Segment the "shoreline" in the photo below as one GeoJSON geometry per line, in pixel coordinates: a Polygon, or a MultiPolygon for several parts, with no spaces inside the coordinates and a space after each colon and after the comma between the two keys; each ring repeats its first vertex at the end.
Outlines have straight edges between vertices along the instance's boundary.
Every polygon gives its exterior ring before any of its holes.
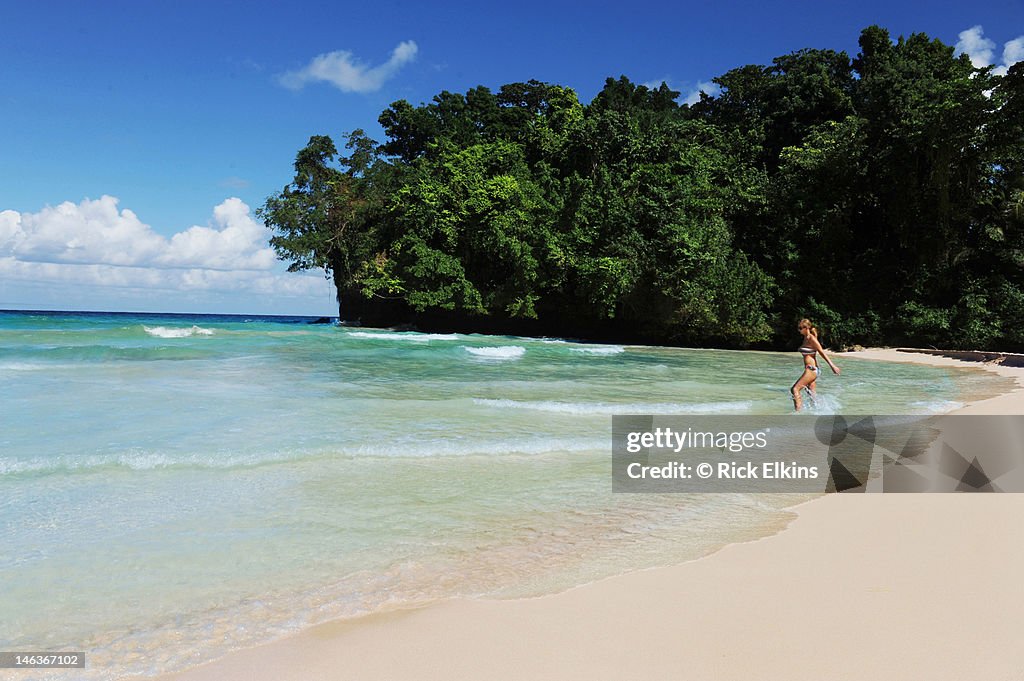
{"type": "Polygon", "coordinates": [[[986,362],[979,359],[955,359],[951,357],[887,348],[873,348],[855,352],[831,353],[832,356],[844,359],[884,361],[919,364],[941,367],[964,368],[987,371],[1001,377],[1016,381],[1016,387],[1008,392],[969,401],[965,406],[950,412],[957,414],[995,415],[1024,414],[1024,367],[1006,365],[994,362],[986,362]]]}
{"type": "MultiPolygon", "coordinates": [[[[1024,568],[1024,541],[1014,527],[1024,508],[1024,496],[1011,494],[953,495],[831,495],[790,507],[795,517],[780,531],[753,541],[730,544],[707,556],[674,566],[644,569],[584,584],[555,594],[517,600],[451,599],[416,609],[393,611],[315,625],[288,637],[232,653],[190,669],[157,677],[161,681],[443,679],[560,679],[779,679],[1017,678],[1024,668],[1015,633],[1024,621],[1024,593],[1014,576],[1024,568]]],[[[984,370],[1015,380],[1016,387],[999,395],[971,401],[953,414],[1024,414],[1024,369],[886,349],[832,354],[835,358],[906,362],[984,370]]]]}

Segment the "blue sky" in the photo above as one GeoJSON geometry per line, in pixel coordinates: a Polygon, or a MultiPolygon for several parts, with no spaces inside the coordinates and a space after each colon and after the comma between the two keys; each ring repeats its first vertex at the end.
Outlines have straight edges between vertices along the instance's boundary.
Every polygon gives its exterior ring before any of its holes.
{"type": "Polygon", "coordinates": [[[250,213],[289,180],[293,156],[312,134],[338,135],[360,126],[379,139],[378,114],[394,100],[428,101],[436,92],[535,79],[571,86],[588,102],[609,76],[625,75],[637,82],[666,81],[686,97],[701,83],[732,68],[807,47],[842,48],[855,55],[860,28],[877,22],[895,35],[921,31],[954,45],[971,26],[984,29],[971,35],[974,53],[998,66],[1006,44],[1024,34],[1024,2],[876,2],[838,3],[817,1],[680,3],[522,2],[491,5],[487,3],[195,2],[12,2],[0,1],[0,292],[0,307],[336,314],[332,292],[320,275],[286,275],[266,254],[265,233],[250,213]]]}

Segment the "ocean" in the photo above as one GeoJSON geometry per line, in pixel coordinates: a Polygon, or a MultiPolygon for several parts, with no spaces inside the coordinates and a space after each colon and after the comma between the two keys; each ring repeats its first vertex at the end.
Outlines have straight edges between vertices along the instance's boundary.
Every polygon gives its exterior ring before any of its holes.
{"type": "MultiPolygon", "coordinates": [[[[790,495],[630,495],[610,493],[611,414],[783,414],[791,411],[787,388],[801,373],[798,354],[586,344],[567,340],[403,332],[313,324],[305,317],[29,312],[0,313],[0,650],[85,650],[88,668],[55,678],[109,679],[179,669],[322,621],[423,604],[452,596],[509,598],[545,594],[623,572],[691,560],[733,542],[765,536],[784,526],[801,497],[790,495]]],[[[980,372],[840,359],[843,376],[823,372],[816,413],[904,414],[948,411],[998,381],[980,372]]]]}

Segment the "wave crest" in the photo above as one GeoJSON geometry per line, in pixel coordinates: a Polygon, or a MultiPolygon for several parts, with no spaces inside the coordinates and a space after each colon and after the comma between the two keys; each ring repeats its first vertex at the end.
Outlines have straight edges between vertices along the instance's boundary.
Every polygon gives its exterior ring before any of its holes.
{"type": "Polygon", "coordinates": [[[571,348],[571,351],[579,353],[598,355],[613,355],[621,353],[625,350],[622,346],[610,345],[603,345],[605,346],[585,347],[577,347],[571,348]]]}
{"type": "Polygon", "coordinates": [[[526,352],[525,348],[521,346],[479,347],[479,348],[464,346],[464,349],[471,354],[479,358],[497,360],[508,360],[521,358],[526,352]]]}
{"type": "Polygon", "coordinates": [[[459,338],[458,334],[421,333],[415,332],[381,332],[353,331],[346,334],[348,337],[365,339],[384,340],[404,340],[418,342],[426,342],[434,340],[456,340],[459,338]]]}
{"type": "Polygon", "coordinates": [[[676,414],[728,414],[749,412],[753,405],[751,401],[708,403],[592,403],[545,401],[522,401],[507,399],[473,399],[474,404],[505,409],[520,409],[580,415],[649,414],[669,415],[676,414]]]}
{"type": "Polygon", "coordinates": [[[204,336],[214,335],[214,330],[193,325],[190,327],[171,327],[157,326],[155,327],[143,326],[144,331],[151,336],[162,338],[181,338],[199,335],[204,336]]]}

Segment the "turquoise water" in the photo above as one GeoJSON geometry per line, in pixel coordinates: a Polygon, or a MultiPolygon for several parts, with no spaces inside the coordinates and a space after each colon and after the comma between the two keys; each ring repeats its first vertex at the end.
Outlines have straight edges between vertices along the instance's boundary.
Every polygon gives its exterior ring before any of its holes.
{"type": "MultiPolygon", "coordinates": [[[[90,666],[73,677],[103,679],[177,669],[320,621],[424,603],[454,595],[511,597],[546,593],[617,573],[694,558],[730,542],[766,535],[783,525],[794,496],[746,495],[613,495],[610,491],[610,418],[613,413],[788,413],[787,388],[801,371],[799,355],[596,345],[524,338],[404,333],[309,324],[298,318],[0,313],[0,650],[86,650],[90,666]]],[[[821,378],[818,412],[914,414],[944,411],[992,385],[984,374],[909,365],[848,361],[841,376],[821,378]]]]}

